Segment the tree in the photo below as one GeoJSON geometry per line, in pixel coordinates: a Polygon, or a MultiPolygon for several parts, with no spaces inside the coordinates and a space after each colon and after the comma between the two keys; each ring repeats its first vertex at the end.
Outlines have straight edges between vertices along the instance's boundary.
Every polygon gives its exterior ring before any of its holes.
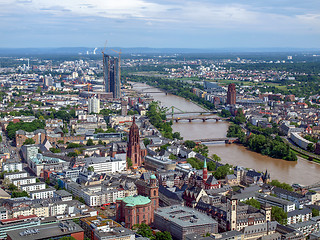
{"type": "Polygon", "coordinates": [[[48,149],[53,153],[61,153],[61,149],[52,147],[53,148],[48,149]]]}
{"type": "Polygon", "coordinates": [[[270,183],[270,185],[278,187],[289,191],[293,191],[293,187],[290,185],[286,183],[281,183],[277,180],[272,180],[270,183]]]}
{"type": "Polygon", "coordinates": [[[86,144],[87,146],[91,146],[95,145],[92,139],[88,139],[86,144]]]}
{"type": "Polygon", "coordinates": [[[209,151],[207,146],[203,144],[197,144],[199,145],[195,146],[193,150],[198,153],[206,157],[208,156],[208,153],[209,151]]]}
{"type": "Polygon", "coordinates": [[[133,227],[134,230],[138,230],[137,231],[136,233],[144,237],[151,238],[153,238],[153,234],[151,229],[147,224],[143,223],[139,224],[135,224],[133,227]]]}
{"type": "Polygon", "coordinates": [[[11,198],[24,197],[29,197],[28,193],[25,191],[21,192],[13,191],[11,196],[13,197],[11,198]]]}
{"type": "Polygon", "coordinates": [[[155,238],[153,239],[158,240],[172,240],[172,237],[170,233],[166,231],[164,232],[156,232],[155,234],[155,238]]]}
{"type": "Polygon", "coordinates": [[[127,164],[128,168],[132,167],[133,164],[131,158],[127,157],[127,164]]]}
{"type": "Polygon", "coordinates": [[[78,156],[76,152],[70,152],[66,155],[69,157],[77,157],[78,156]]]}
{"type": "Polygon", "coordinates": [[[217,162],[220,162],[221,160],[221,159],[218,155],[214,154],[212,156],[211,154],[211,159],[212,159],[217,162]]]}
{"type": "Polygon", "coordinates": [[[251,199],[244,201],[245,204],[250,205],[253,207],[257,208],[258,209],[262,208],[261,207],[261,205],[259,201],[255,199],[251,199]]]}
{"type": "Polygon", "coordinates": [[[18,190],[18,187],[15,185],[11,183],[8,187],[9,190],[12,191],[18,190]]]}
{"type": "Polygon", "coordinates": [[[193,149],[196,145],[196,143],[195,142],[190,140],[186,140],[184,143],[184,146],[188,148],[189,149],[193,149]]]}
{"type": "Polygon", "coordinates": [[[226,177],[226,175],[231,174],[233,174],[233,171],[231,166],[227,164],[226,165],[218,167],[216,171],[213,174],[216,179],[221,179],[226,177]]]}
{"type": "Polygon", "coordinates": [[[208,161],[207,163],[207,167],[208,171],[212,171],[216,170],[216,163],[212,161],[208,161]]]}
{"type": "Polygon", "coordinates": [[[288,224],[287,223],[287,214],[283,209],[279,207],[273,206],[271,212],[271,217],[272,221],[276,221],[281,224],[284,225],[288,224]]]}
{"type": "Polygon", "coordinates": [[[61,240],[76,240],[74,237],[70,236],[65,236],[61,238],[59,239],[61,240]]]}
{"type": "Polygon", "coordinates": [[[23,145],[35,144],[35,143],[34,139],[30,138],[28,138],[24,141],[23,145]]]}
{"type": "Polygon", "coordinates": [[[313,143],[309,143],[307,146],[307,150],[311,152],[314,152],[315,148],[315,147],[313,143]]]}
{"type": "Polygon", "coordinates": [[[87,171],[92,172],[94,172],[94,168],[95,167],[91,166],[87,168],[87,171]]]}
{"type": "Polygon", "coordinates": [[[175,139],[182,140],[183,139],[180,134],[180,132],[174,132],[172,135],[173,138],[175,139]]]}
{"type": "Polygon", "coordinates": [[[169,159],[174,160],[178,159],[178,157],[171,153],[169,156],[169,159]]]}
{"type": "Polygon", "coordinates": [[[314,217],[319,216],[319,210],[315,208],[312,208],[312,216],[314,217]]]}
{"type": "Polygon", "coordinates": [[[145,146],[149,145],[151,142],[151,140],[147,138],[146,137],[143,141],[145,146]]]}

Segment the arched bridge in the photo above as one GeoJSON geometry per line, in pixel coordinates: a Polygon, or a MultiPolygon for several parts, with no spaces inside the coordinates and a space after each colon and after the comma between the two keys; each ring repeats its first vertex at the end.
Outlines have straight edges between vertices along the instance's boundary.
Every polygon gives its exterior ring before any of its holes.
{"type": "Polygon", "coordinates": [[[217,121],[226,120],[229,118],[224,118],[211,114],[212,115],[208,115],[192,116],[188,116],[174,117],[173,116],[172,121],[178,122],[182,120],[186,120],[190,122],[194,121],[195,120],[202,120],[204,122],[208,120],[213,119],[217,121]]]}
{"type": "Polygon", "coordinates": [[[203,139],[199,139],[191,140],[197,143],[216,142],[220,142],[224,141],[225,143],[230,144],[235,142],[239,139],[238,138],[230,137],[225,137],[221,138],[211,138],[203,139]]]}

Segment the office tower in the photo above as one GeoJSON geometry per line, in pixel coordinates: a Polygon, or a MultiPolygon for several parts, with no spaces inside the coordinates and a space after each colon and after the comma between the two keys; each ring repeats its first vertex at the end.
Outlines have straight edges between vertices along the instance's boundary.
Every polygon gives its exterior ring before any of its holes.
{"type": "Polygon", "coordinates": [[[120,66],[119,59],[108,55],[103,53],[103,66],[104,78],[105,92],[110,93],[112,93],[113,98],[120,98],[121,94],[120,70],[120,66]]]}
{"type": "Polygon", "coordinates": [[[91,113],[100,113],[100,100],[94,96],[95,97],[93,97],[89,99],[88,100],[88,111],[89,115],[91,113]]]}
{"type": "Polygon", "coordinates": [[[236,84],[233,83],[229,84],[228,88],[227,97],[227,104],[234,105],[236,104],[236,90],[235,85],[236,84]]]}

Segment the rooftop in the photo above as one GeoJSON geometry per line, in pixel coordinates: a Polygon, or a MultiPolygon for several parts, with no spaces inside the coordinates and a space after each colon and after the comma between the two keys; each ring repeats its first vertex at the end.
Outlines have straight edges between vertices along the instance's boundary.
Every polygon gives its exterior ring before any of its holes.
{"type": "Polygon", "coordinates": [[[131,196],[123,198],[123,202],[127,203],[126,204],[126,206],[130,206],[143,205],[150,203],[151,201],[148,197],[144,197],[144,196],[139,195],[137,196],[131,196]]]}
{"type": "Polygon", "coordinates": [[[67,236],[73,233],[82,232],[83,232],[83,230],[80,226],[75,223],[71,221],[64,221],[66,222],[55,223],[38,226],[26,229],[20,229],[11,231],[6,234],[12,239],[19,240],[27,240],[48,239],[57,237],[62,236],[67,236]]]}
{"type": "Polygon", "coordinates": [[[155,212],[155,215],[161,216],[161,217],[166,219],[166,220],[170,221],[174,224],[184,227],[189,227],[198,225],[217,224],[217,222],[213,219],[205,214],[202,213],[191,208],[184,206],[177,205],[173,206],[160,208],[155,212]]]}

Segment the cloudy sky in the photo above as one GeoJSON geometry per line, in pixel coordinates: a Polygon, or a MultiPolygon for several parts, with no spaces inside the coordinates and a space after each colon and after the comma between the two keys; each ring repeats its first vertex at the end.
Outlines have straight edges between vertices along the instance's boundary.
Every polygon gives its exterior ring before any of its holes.
{"type": "Polygon", "coordinates": [[[108,46],[135,47],[226,48],[271,47],[320,48],[320,0],[196,0],[0,0],[0,47],[75,47],[79,46],[90,47],[102,47],[107,39],[108,46]]]}

